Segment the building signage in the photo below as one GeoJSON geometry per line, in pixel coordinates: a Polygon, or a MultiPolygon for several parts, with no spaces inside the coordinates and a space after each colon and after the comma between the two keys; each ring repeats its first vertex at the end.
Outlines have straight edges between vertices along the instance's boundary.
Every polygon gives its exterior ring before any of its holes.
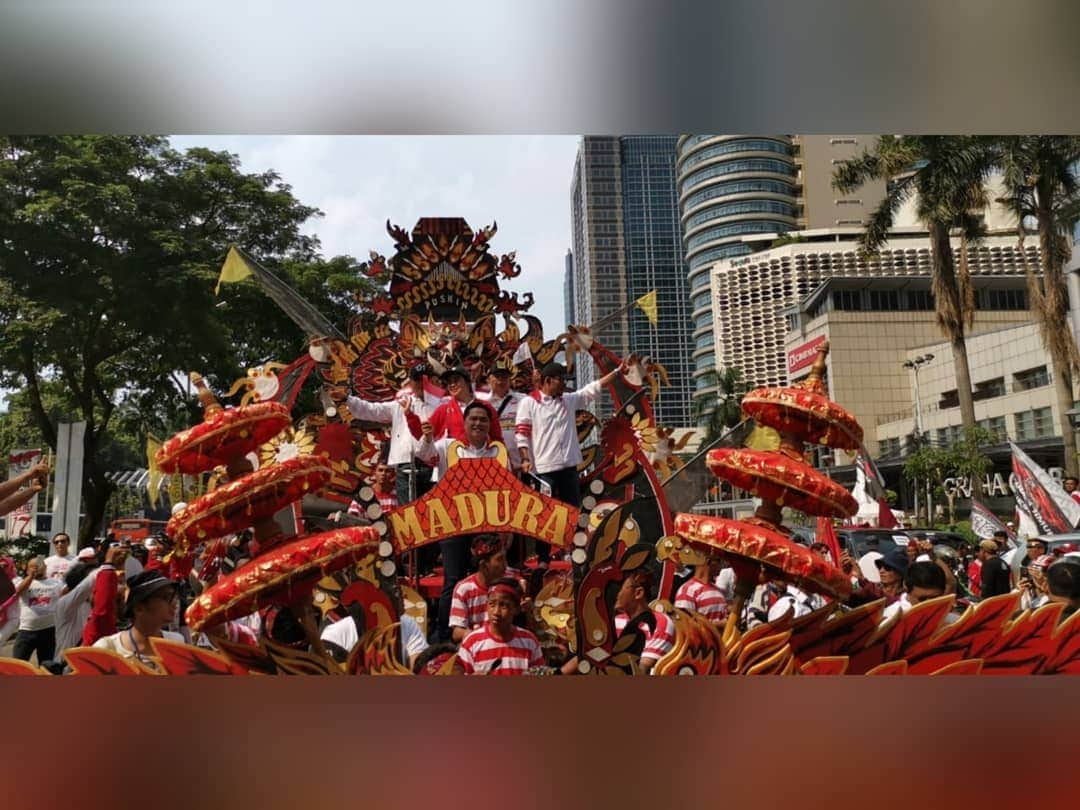
{"type": "MultiPolygon", "coordinates": [[[[986,474],[983,478],[983,491],[987,496],[996,497],[1008,497],[1012,496],[1017,485],[1016,474],[1009,473],[1007,478],[1000,473],[986,474]]],[[[943,482],[943,489],[947,496],[954,497],[958,495],[964,498],[971,498],[971,485],[968,477],[948,477],[943,482]]],[[[1048,474],[1058,482],[1062,480],[1063,468],[1052,467],[1047,469],[1048,474]]]]}
{"type": "Polygon", "coordinates": [[[818,349],[825,343],[827,338],[823,335],[797,347],[788,353],[787,358],[787,364],[789,376],[804,368],[811,366],[817,357],[818,349]]]}

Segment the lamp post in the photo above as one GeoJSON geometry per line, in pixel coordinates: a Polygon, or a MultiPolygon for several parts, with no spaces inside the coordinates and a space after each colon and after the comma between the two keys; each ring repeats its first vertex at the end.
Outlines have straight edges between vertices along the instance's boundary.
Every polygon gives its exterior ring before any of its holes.
{"type": "MultiPolygon", "coordinates": [[[[914,405],[915,431],[920,446],[924,436],[921,408],[921,400],[919,384],[919,368],[931,362],[934,358],[933,354],[928,353],[903,362],[904,367],[912,371],[914,375],[914,405]]],[[[926,484],[926,503],[927,525],[932,527],[932,508],[931,483],[928,477],[926,484]]],[[[917,516],[919,511],[919,497],[918,486],[916,482],[915,493],[915,510],[917,516]]]]}

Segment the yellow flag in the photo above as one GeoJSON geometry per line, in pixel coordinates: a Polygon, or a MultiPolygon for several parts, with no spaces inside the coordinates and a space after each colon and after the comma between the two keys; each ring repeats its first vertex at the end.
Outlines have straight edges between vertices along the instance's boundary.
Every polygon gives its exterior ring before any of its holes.
{"type": "Polygon", "coordinates": [[[636,300],[635,303],[642,311],[648,319],[652,326],[656,327],[658,323],[657,306],[657,291],[653,290],[636,300]]]}
{"type": "Polygon", "coordinates": [[[235,247],[230,247],[215,290],[215,295],[219,294],[221,283],[233,283],[238,282],[253,275],[252,270],[244,258],[235,247]]]}
{"type": "Polygon", "coordinates": [[[163,475],[157,465],[156,458],[156,453],[161,446],[161,442],[152,436],[148,436],[147,439],[146,449],[149,473],[147,485],[148,489],[148,495],[151,507],[156,508],[159,495],[159,488],[163,475]]]}

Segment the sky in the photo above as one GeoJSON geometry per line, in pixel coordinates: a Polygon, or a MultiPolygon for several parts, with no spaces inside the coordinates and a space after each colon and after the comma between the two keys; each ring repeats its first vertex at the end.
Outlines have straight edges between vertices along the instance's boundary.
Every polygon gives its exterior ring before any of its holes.
{"type": "Polygon", "coordinates": [[[366,261],[372,249],[389,258],[394,252],[393,241],[386,231],[386,219],[410,232],[420,217],[464,217],[474,231],[498,223],[490,248],[496,256],[515,251],[523,274],[506,283],[505,290],[535,293],[535,302],[530,312],[543,320],[548,338],[560,333],[565,325],[562,293],[565,255],[571,243],[570,184],[579,137],[570,136],[251,136],[171,136],[173,146],[182,149],[200,146],[237,153],[244,171],[256,172],[274,169],[302,203],[319,208],[325,216],[311,219],[304,231],[319,236],[324,256],[347,254],[366,261]]]}

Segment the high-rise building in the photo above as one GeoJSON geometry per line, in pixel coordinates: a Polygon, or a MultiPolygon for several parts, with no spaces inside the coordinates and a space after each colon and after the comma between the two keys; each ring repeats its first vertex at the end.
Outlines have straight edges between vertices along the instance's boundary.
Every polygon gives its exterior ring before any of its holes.
{"type": "Polygon", "coordinates": [[[574,280],[573,253],[568,248],[564,261],[564,277],[563,288],[564,310],[565,325],[570,325],[575,323],[575,303],[574,280]]]}
{"type": "MultiPolygon", "coordinates": [[[[656,289],[659,321],[654,328],[640,310],[634,306],[596,331],[599,341],[618,355],[633,351],[650,357],[665,368],[671,385],[662,387],[653,408],[659,424],[683,428],[691,423],[691,382],[689,298],[680,227],[676,177],[676,136],[583,137],[575,164],[571,198],[573,233],[573,277],[576,323],[591,324],[629,305],[656,289]]],[[[596,378],[594,367],[586,358],[578,367],[578,385],[596,378]]],[[[600,415],[610,403],[602,401],[600,415]]]]}
{"type": "Polygon", "coordinates": [[[855,195],[840,196],[831,190],[832,167],[840,161],[855,156],[871,143],[867,137],[818,135],[686,135],[678,141],[678,176],[681,217],[688,269],[693,325],[694,397],[710,396],[716,390],[709,375],[724,366],[714,349],[712,296],[709,271],[718,261],[740,257],[770,244],[775,238],[793,231],[860,225],[884,194],[884,184],[867,184],[855,195]]]}

